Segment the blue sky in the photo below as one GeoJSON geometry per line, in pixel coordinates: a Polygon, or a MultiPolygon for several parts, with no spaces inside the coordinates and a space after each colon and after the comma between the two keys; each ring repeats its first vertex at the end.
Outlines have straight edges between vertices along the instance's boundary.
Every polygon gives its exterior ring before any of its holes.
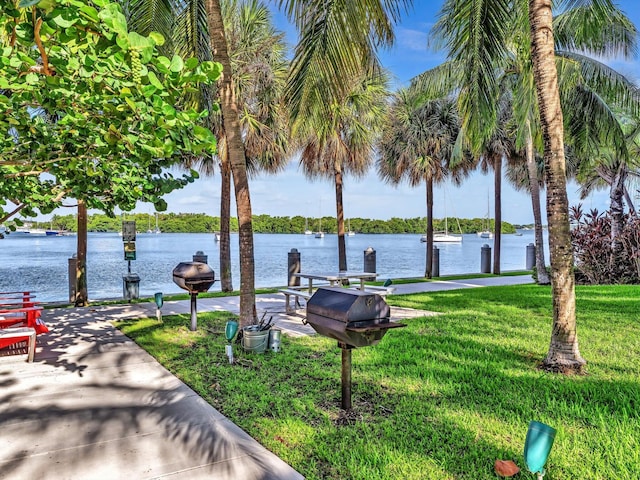
{"type": "MultiPolygon", "coordinates": [[[[261,176],[250,181],[253,214],[267,214],[275,216],[306,216],[335,215],[335,197],[333,185],[330,181],[308,182],[300,171],[296,161],[292,160],[285,172],[275,176],[261,176]]],[[[391,50],[381,52],[381,61],[392,74],[394,86],[406,85],[412,77],[442,62],[445,54],[427,49],[427,35],[435,20],[441,1],[415,0],[413,8],[396,28],[396,44],[391,50]]],[[[425,215],[425,187],[410,188],[407,184],[394,187],[381,183],[373,169],[365,179],[357,180],[346,176],[344,190],[345,216],[385,219],[393,217],[420,217],[425,215]]],[[[487,196],[491,197],[491,207],[493,211],[493,177],[477,173],[458,188],[446,186],[446,214],[469,218],[484,217],[487,212],[487,196]]],[[[220,197],[219,176],[202,178],[186,188],[168,195],[169,211],[200,213],[218,216],[220,197]]],[[[516,192],[503,181],[503,220],[514,223],[533,223],[529,196],[516,192]]],[[[636,82],[640,75],[640,63],[635,59],[631,61],[606,60],[609,64],[636,82]]],[[[640,1],[626,0],[617,2],[636,24],[640,26],[640,1]]],[[[587,208],[607,209],[607,192],[602,190],[583,202],[587,208]]],[[[274,8],[274,20],[277,27],[286,32],[289,43],[295,42],[295,34],[284,17],[274,8]]],[[[437,187],[435,194],[435,217],[444,217],[445,191],[437,187]]],[[[568,191],[571,205],[579,202],[576,185],[569,185],[568,191]]],[[[151,206],[141,205],[137,210],[143,212],[152,212],[151,206]]]]}

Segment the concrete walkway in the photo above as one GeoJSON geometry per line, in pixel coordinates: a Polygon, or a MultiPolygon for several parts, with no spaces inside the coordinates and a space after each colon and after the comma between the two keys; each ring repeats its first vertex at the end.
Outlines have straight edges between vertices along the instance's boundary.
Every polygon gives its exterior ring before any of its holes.
{"type": "MultiPolygon", "coordinates": [[[[25,355],[0,357],[0,432],[4,444],[0,451],[0,479],[144,479],[148,478],[242,480],[299,479],[303,477],[228,420],[130,340],[112,326],[112,320],[155,316],[154,303],[46,310],[43,317],[51,333],[39,337],[35,363],[25,363],[25,355]]],[[[482,286],[531,283],[531,276],[522,276],[396,285],[397,294],[482,286]]],[[[284,314],[284,296],[277,294],[257,295],[257,312],[267,312],[288,335],[306,335],[314,332],[297,317],[284,314]]],[[[238,296],[198,300],[198,311],[238,311],[238,296]]],[[[162,310],[164,315],[190,312],[189,301],[166,302],[162,310]]],[[[429,314],[408,309],[392,308],[392,317],[399,318],[429,314]]]]}

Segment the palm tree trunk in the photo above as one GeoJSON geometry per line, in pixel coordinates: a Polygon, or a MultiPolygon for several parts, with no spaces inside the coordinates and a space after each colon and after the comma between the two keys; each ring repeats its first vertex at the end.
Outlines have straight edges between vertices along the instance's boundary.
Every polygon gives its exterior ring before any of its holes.
{"type": "Polygon", "coordinates": [[[338,249],[339,271],[347,271],[346,243],[345,242],[344,214],[343,195],[343,178],[339,162],[335,162],[334,167],[334,178],[336,197],[337,228],[338,238],[338,249]]]}
{"type": "Polygon", "coordinates": [[[551,283],[546,268],[544,256],[544,247],[541,210],[540,195],[540,187],[537,174],[530,120],[527,118],[526,125],[527,132],[526,147],[526,159],[530,193],[531,197],[534,220],[536,265],[537,283],[540,285],[547,285],[551,283]]]}
{"type": "Polygon", "coordinates": [[[433,272],[433,251],[434,243],[433,239],[434,235],[433,226],[433,180],[432,176],[428,176],[426,183],[426,195],[427,217],[427,228],[426,235],[427,239],[426,246],[426,259],[425,278],[432,278],[433,272]]]}
{"type": "Polygon", "coordinates": [[[231,171],[227,155],[223,155],[220,162],[221,182],[220,217],[220,229],[219,250],[221,289],[224,293],[233,291],[232,280],[230,234],[231,198],[231,171]]]}
{"type": "MultiPolygon", "coordinates": [[[[610,189],[610,202],[611,230],[611,269],[615,272],[620,264],[619,260],[623,250],[623,244],[620,238],[624,228],[624,205],[623,201],[624,193],[624,184],[626,180],[626,167],[621,162],[612,179],[610,189]]],[[[614,278],[619,278],[616,273],[614,278]]]]}
{"type": "Polygon", "coordinates": [[[501,274],[500,262],[501,242],[501,232],[502,228],[501,221],[501,193],[502,171],[502,155],[496,155],[493,162],[494,170],[494,216],[495,220],[494,229],[494,240],[493,263],[493,272],[496,276],[501,274]]]}
{"type": "Polygon", "coordinates": [[[86,204],[82,201],[78,201],[77,230],[77,250],[76,254],[77,258],[76,275],[76,293],[74,305],[78,307],[88,305],[88,295],[86,271],[87,247],[87,211],[86,204]]]}
{"type": "Polygon", "coordinates": [[[532,57],[544,144],[544,154],[547,190],[547,218],[548,222],[552,280],[553,308],[553,326],[549,350],[543,363],[546,368],[555,371],[580,371],[586,363],[579,352],[576,324],[575,299],[575,281],[573,269],[573,253],[571,243],[565,167],[563,129],[563,118],[560,103],[553,37],[551,0],[529,0],[529,15],[532,43],[532,57]]]}
{"type": "Polygon", "coordinates": [[[230,62],[219,0],[205,0],[205,7],[207,14],[209,32],[214,59],[222,64],[223,70],[219,83],[220,105],[223,117],[223,123],[226,136],[229,160],[234,183],[239,227],[240,283],[240,314],[239,323],[241,327],[255,323],[257,319],[255,303],[255,284],[254,251],[251,202],[246,167],[246,163],[239,122],[238,108],[233,87],[230,62]]]}

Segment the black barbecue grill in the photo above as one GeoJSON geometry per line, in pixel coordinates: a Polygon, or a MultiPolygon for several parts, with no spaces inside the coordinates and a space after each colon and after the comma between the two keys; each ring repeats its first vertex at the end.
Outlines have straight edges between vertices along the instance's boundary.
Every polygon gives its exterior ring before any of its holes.
{"type": "Polygon", "coordinates": [[[205,292],[209,290],[215,281],[215,273],[208,264],[201,262],[194,261],[192,262],[180,262],[173,270],[173,280],[176,285],[188,291],[191,295],[191,330],[195,331],[197,327],[197,297],[198,293],[205,292]]]}
{"type": "Polygon", "coordinates": [[[405,325],[390,321],[390,308],[381,296],[374,293],[339,287],[325,287],[317,290],[307,303],[307,314],[306,321],[320,334],[337,340],[342,343],[355,347],[371,346],[377,344],[390,328],[397,328],[405,325]]]}
{"type": "Polygon", "coordinates": [[[390,320],[390,309],[388,305],[380,295],[374,293],[340,287],[324,287],[317,290],[307,302],[307,309],[306,322],[313,327],[317,333],[338,340],[338,346],[342,348],[342,408],[346,410],[351,409],[351,349],[359,347],[376,345],[389,329],[407,326],[390,320]]]}

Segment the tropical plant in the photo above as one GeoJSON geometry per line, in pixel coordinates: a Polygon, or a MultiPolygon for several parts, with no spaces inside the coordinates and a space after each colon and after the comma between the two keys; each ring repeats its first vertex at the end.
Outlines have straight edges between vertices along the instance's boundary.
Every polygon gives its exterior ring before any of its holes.
{"type": "Polygon", "coordinates": [[[547,211],[551,264],[553,308],[554,314],[551,340],[549,350],[543,362],[546,368],[556,371],[580,371],[586,363],[580,354],[577,335],[575,309],[575,282],[569,223],[564,151],[563,113],[561,108],[557,74],[555,62],[551,0],[529,0],[529,18],[531,30],[531,55],[539,108],[541,128],[544,141],[544,156],[547,191],[547,211]]]}
{"type": "Polygon", "coordinates": [[[213,57],[223,65],[223,71],[219,84],[219,92],[229,163],[234,183],[239,227],[240,281],[240,327],[256,323],[254,250],[252,219],[252,212],[247,173],[246,157],[242,140],[242,133],[239,115],[240,111],[233,82],[233,75],[220,2],[219,0],[205,0],[205,8],[207,15],[207,21],[213,57]]]}
{"type": "Polygon", "coordinates": [[[616,240],[620,243],[619,249],[613,249],[611,231],[614,227],[614,219],[610,212],[600,213],[594,209],[587,213],[583,212],[581,205],[571,208],[572,236],[573,251],[576,267],[576,282],[586,284],[603,284],[640,283],[640,227],[638,217],[629,214],[625,215],[623,226],[616,240]]]}

